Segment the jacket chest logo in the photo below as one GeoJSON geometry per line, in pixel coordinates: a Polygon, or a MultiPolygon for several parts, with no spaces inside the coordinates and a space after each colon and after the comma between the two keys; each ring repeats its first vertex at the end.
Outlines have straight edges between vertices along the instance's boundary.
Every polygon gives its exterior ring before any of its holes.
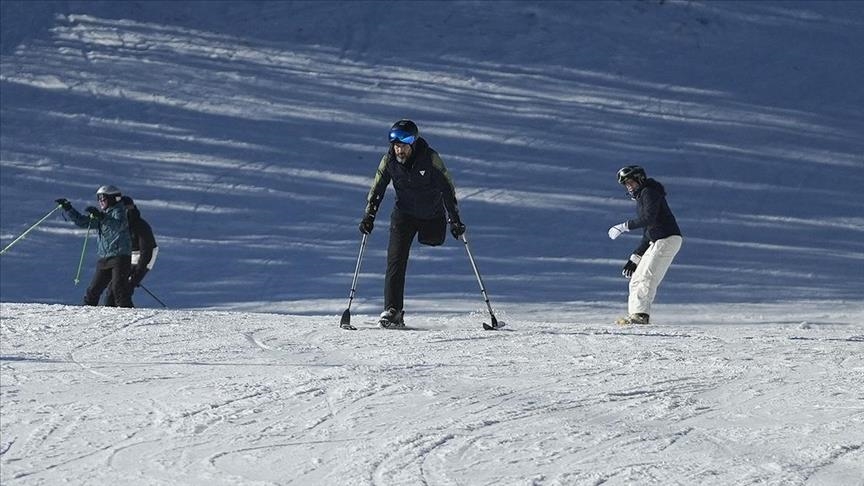
{"type": "Polygon", "coordinates": [[[425,176],[426,171],[424,170],[420,170],[419,173],[421,176],[425,176]]]}

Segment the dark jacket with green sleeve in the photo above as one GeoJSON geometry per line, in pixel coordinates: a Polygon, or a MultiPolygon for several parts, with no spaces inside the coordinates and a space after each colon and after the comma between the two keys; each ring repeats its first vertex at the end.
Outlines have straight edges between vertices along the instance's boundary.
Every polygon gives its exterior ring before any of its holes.
{"type": "Polygon", "coordinates": [[[458,208],[453,181],[443,161],[437,152],[433,150],[423,138],[418,138],[414,144],[411,156],[404,164],[398,162],[392,147],[381,159],[373,182],[367,197],[366,212],[374,216],[377,212],[388,185],[392,180],[396,195],[395,207],[400,211],[420,219],[433,219],[442,215],[445,209],[452,220],[458,213],[458,208]]]}

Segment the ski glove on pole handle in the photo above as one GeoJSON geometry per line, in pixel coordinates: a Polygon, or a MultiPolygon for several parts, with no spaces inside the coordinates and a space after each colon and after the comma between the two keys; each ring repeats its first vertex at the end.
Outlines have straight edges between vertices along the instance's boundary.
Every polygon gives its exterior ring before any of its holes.
{"type": "Polygon", "coordinates": [[[92,206],[88,206],[85,210],[89,214],[91,219],[101,220],[103,219],[105,215],[97,208],[92,206]]]}
{"type": "Polygon", "coordinates": [[[625,264],[622,270],[622,275],[626,278],[630,279],[632,276],[638,265],[641,260],[641,256],[634,253],[630,256],[628,260],[625,264]]]}
{"type": "Polygon", "coordinates": [[[361,221],[359,225],[359,230],[362,234],[366,235],[370,234],[373,230],[374,226],[374,222],[375,216],[371,214],[366,213],[361,221]]]}
{"type": "Polygon", "coordinates": [[[453,214],[455,215],[450,215],[449,221],[450,227],[450,231],[455,239],[460,239],[460,236],[464,234],[466,230],[466,226],[462,223],[460,218],[458,214],[453,214]]]}
{"type": "Polygon", "coordinates": [[[611,227],[608,231],[608,235],[610,239],[614,240],[618,237],[623,233],[630,231],[626,222],[616,225],[611,227]]]}
{"type": "Polygon", "coordinates": [[[72,204],[66,199],[64,198],[60,198],[55,200],[55,201],[64,211],[68,211],[72,208],[72,204]]]}
{"type": "Polygon", "coordinates": [[[137,288],[140,284],[147,272],[146,270],[140,270],[139,265],[135,265],[130,273],[129,284],[137,288]]]}
{"type": "Polygon", "coordinates": [[[465,234],[466,227],[463,223],[459,222],[451,222],[450,225],[450,231],[454,238],[459,239],[461,235],[465,234]]]}

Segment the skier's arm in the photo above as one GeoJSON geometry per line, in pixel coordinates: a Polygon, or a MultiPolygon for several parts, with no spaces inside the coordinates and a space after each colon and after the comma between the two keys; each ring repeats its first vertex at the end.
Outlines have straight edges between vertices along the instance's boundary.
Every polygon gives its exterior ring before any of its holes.
{"type": "Polygon", "coordinates": [[[433,151],[432,156],[432,163],[435,170],[433,172],[436,182],[442,193],[444,204],[451,222],[457,221],[461,222],[455,190],[455,186],[451,177],[443,161],[437,153],[433,151]]]}
{"type": "Polygon", "coordinates": [[[387,166],[389,154],[385,154],[382,158],[376,171],[376,174],[367,197],[366,214],[370,215],[374,217],[377,213],[380,204],[383,199],[386,189],[391,179],[387,166]]]}
{"type": "Polygon", "coordinates": [[[149,264],[152,258],[153,250],[157,245],[150,225],[145,220],[139,220],[137,233],[140,253],[138,264],[139,267],[144,268],[149,264]]]}
{"type": "Polygon", "coordinates": [[[98,227],[99,223],[98,221],[92,219],[89,214],[83,215],[73,207],[70,207],[66,212],[67,217],[77,226],[83,228],[87,228],[89,227],[94,228],[98,227]]]}

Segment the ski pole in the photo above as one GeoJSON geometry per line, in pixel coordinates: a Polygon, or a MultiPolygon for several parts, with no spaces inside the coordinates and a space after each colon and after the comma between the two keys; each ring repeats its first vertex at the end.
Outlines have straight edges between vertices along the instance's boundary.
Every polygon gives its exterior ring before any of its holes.
{"type": "Polygon", "coordinates": [[[140,287],[159,303],[164,307],[162,308],[167,308],[167,305],[163,302],[151,292],[151,291],[141,284],[137,285],[140,287]]]}
{"type": "Polygon", "coordinates": [[[350,324],[350,309],[356,290],[356,286],[358,279],[359,272],[361,267],[362,257],[366,246],[368,235],[364,233],[362,238],[353,278],[349,295],[348,307],[346,309],[343,313],[340,323],[340,328],[351,330],[356,330],[356,328],[350,324]]]}
{"type": "Polygon", "coordinates": [[[0,251],[0,255],[4,254],[15,244],[20,240],[24,239],[30,232],[42,223],[55,212],[63,206],[58,205],[42,218],[25,231],[18,237],[10,243],[4,248],[0,251]]]}
{"type": "Polygon", "coordinates": [[[503,322],[499,324],[494,314],[483,282],[469,246],[468,241],[464,233],[463,232],[461,239],[465,245],[466,251],[481,290],[481,293],[487,306],[491,319],[491,325],[483,323],[483,329],[490,330],[505,326],[503,322]]]}
{"type": "Polygon", "coordinates": [[[87,243],[89,239],[90,230],[91,230],[90,222],[88,222],[88,226],[82,250],[78,268],[74,281],[76,287],[80,281],[80,276],[84,260],[87,243]]]}

